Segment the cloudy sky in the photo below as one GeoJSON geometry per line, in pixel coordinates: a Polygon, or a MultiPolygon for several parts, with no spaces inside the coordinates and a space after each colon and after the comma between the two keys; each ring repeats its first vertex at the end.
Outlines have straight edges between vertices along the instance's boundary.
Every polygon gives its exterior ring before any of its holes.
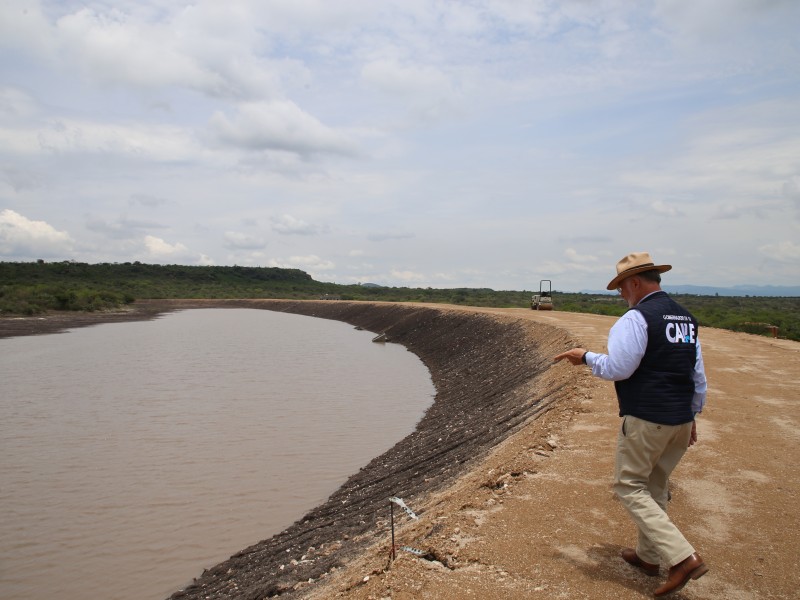
{"type": "Polygon", "coordinates": [[[657,261],[675,265],[666,284],[797,284],[800,278],[800,1],[786,0],[218,0],[3,0],[0,4],[0,260],[59,260],[297,267],[324,282],[533,290],[544,277],[558,290],[603,289],[617,260],[630,251],[648,250],[657,261]]]}

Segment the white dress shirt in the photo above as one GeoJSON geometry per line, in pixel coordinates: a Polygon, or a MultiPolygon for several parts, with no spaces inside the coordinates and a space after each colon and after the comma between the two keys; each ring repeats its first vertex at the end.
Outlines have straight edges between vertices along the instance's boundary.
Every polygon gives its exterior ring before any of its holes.
{"type": "MultiPolygon", "coordinates": [[[[591,368],[594,375],[606,380],[617,381],[628,379],[637,369],[644,355],[648,340],[648,333],[646,321],[643,315],[637,310],[628,310],[611,328],[608,338],[608,354],[586,352],[586,362],[591,368]]],[[[706,402],[707,383],[699,338],[696,344],[696,360],[693,375],[695,390],[692,402],[692,411],[696,414],[701,412],[706,402]]]]}

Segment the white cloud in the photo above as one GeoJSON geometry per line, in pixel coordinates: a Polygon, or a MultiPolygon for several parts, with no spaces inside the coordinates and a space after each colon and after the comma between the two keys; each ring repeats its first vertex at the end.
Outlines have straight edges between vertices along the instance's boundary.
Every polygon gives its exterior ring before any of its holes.
{"type": "Polygon", "coordinates": [[[0,47],[23,48],[37,55],[46,56],[52,53],[54,49],[53,45],[52,26],[42,12],[40,2],[31,2],[27,0],[4,0],[0,5],[0,47]]]}
{"type": "Polygon", "coordinates": [[[246,103],[238,106],[235,115],[231,117],[219,111],[212,116],[210,123],[210,130],[215,139],[221,143],[249,151],[263,151],[267,150],[289,152],[304,156],[309,156],[317,154],[354,155],[355,146],[342,134],[328,127],[290,101],[276,101],[274,102],[246,103]]]}
{"type": "Polygon", "coordinates": [[[144,245],[149,256],[153,259],[157,260],[166,259],[172,257],[185,257],[189,250],[181,243],[170,244],[162,239],[151,235],[144,236],[144,245]]]}
{"type": "Polygon", "coordinates": [[[0,128],[0,138],[4,143],[6,152],[13,152],[18,156],[39,157],[45,154],[61,155],[68,154],[107,154],[123,156],[134,160],[177,161],[185,160],[189,157],[202,158],[202,153],[191,133],[177,126],[163,125],[107,123],[68,119],[56,119],[33,127],[15,126],[0,128]]]}
{"type": "Polygon", "coordinates": [[[459,102],[458,94],[449,77],[439,68],[428,65],[405,65],[393,59],[379,59],[367,64],[362,68],[361,77],[365,83],[381,91],[394,101],[407,106],[415,114],[422,119],[438,120],[458,110],[459,102]]]}
{"type": "Polygon", "coordinates": [[[329,271],[335,268],[336,265],[332,261],[323,259],[316,255],[308,255],[306,256],[292,256],[287,259],[276,258],[270,261],[270,266],[284,268],[293,268],[305,270],[312,274],[317,271],[329,271]]]}
{"type": "Polygon", "coordinates": [[[374,242],[381,242],[397,240],[413,239],[416,236],[412,233],[398,232],[375,232],[367,235],[367,239],[374,242]]]}
{"type": "Polygon", "coordinates": [[[580,263],[589,262],[597,262],[597,257],[592,255],[584,254],[579,254],[575,249],[571,248],[565,248],[564,255],[572,262],[580,263]]]}
{"type": "Polygon", "coordinates": [[[48,6],[45,14],[37,4],[20,0],[9,0],[0,6],[0,43],[64,69],[71,70],[93,84],[129,86],[152,90],[166,86],[192,90],[213,98],[251,99],[281,96],[281,80],[298,81],[308,77],[301,62],[283,57],[273,60],[262,56],[264,21],[270,19],[261,6],[253,7],[247,2],[202,2],[190,5],[176,4],[83,2],[77,5],[66,3],[48,6]]]}
{"type": "Polygon", "coordinates": [[[167,205],[170,202],[166,199],[149,194],[139,193],[134,193],[129,196],[129,205],[139,205],[151,208],[167,205]]]}
{"type": "Polygon", "coordinates": [[[257,250],[263,249],[268,244],[265,240],[259,237],[238,232],[227,231],[224,236],[225,238],[225,246],[230,249],[257,250]]]}
{"type": "Polygon", "coordinates": [[[16,123],[21,120],[29,118],[37,114],[39,109],[35,100],[28,94],[23,91],[13,87],[4,86],[0,88],[0,122],[16,123]]]}
{"type": "Polygon", "coordinates": [[[751,0],[705,0],[701,2],[693,2],[689,0],[656,0],[654,14],[661,19],[662,23],[685,38],[689,38],[695,43],[713,41],[717,43],[728,41],[733,47],[744,42],[750,42],[752,34],[762,31],[764,26],[777,27],[785,31],[792,28],[792,24],[783,22],[797,12],[797,7],[793,0],[771,0],[767,2],[759,2],[751,0]]]}
{"type": "Polygon", "coordinates": [[[651,210],[660,216],[669,217],[675,217],[686,216],[675,204],[668,204],[661,200],[655,200],[650,205],[651,210]]]}
{"type": "Polygon", "coordinates": [[[29,190],[36,190],[46,186],[47,176],[32,169],[22,167],[22,168],[10,165],[0,167],[0,180],[4,181],[17,192],[23,192],[29,190]]]}
{"type": "Polygon", "coordinates": [[[621,182],[647,194],[670,198],[651,203],[651,209],[662,216],[682,217],[710,204],[718,205],[714,219],[729,219],[740,213],[749,214],[778,209],[777,192],[791,199],[798,168],[796,158],[800,152],[800,125],[795,116],[794,102],[772,100],[709,110],[701,110],[679,125],[681,145],[652,167],[636,169],[636,165],[643,165],[642,159],[634,159],[620,177],[621,182]]]}
{"type": "Polygon", "coordinates": [[[402,282],[409,283],[413,282],[418,283],[424,282],[428,279],[424,274],[408,270],[392,270],[390,274],[392,279],[398,280],[402,282]]]}
{"type": "Polygon", "coordinates": [[[777,243],[765,245],[758,248],[759,252],[767,258],[783,263],[793,264],[796,276],[800,276],[800,244],[790,241],[783,241],[777,243]]]}
{"type": "Polygon", "coordinates": [[[89,8],[84,8],[76,12],[63,16],[56,23],[56,33],[63,51],[72,56],[74,61],[90,75],[100,81],[130,83],[136,85],[156,86],[163,85],[182,85],[212,90],[222,88],[223,82],[218,75],[205,69],[176,45],[181,38],[174,35],[169,23],[151,24],[130,19],[128,14],[118,9],[99,13],[89,8]]]}
{"type": "Polygon", "coordinates": [[[138,238],[143,230],[148,231],[154,229],[165,229],[165,226],[153,221],[132,219],[124,216],[113,220],[106,220],[99,218],[90,218],[87,222],[86,226],[88,230],[96,232],[110,238],[121,239],[127,239],[138,238]]]}
{"type": "Polygon", "coordinates": [[[782,192],[785,197],[792,201],[800,207],[800,175],[791,178],[782,184],[782,192]]]}
{"type": "Polygon", "coordinates": [[[311,224],[287,214],[272,218],[272,229],[278,233],[286,235],[315,235],[324,231],[325,228],[311,224]]]}
{"type": "Polygon", "coordinates": [[[79,260],[164,260],[205,264],[267,264],[270,260],[336,278],[335,264],[364,280],[509,289],[537,286],[540,278],[552,276],[556,289],[596,288],[605,283],[618,257],[642,248],[669,257],[683,283],[759,283],[791,280],[791,248],[780,241],[797,239],[800,193],[796,23],[800,17],[800,3],[787,0],[678,0],[577,2],[486,0],[463,2],[328,0],[196,2],[93,0],[7,0],[0,5],[0,197],[3,206],[59,225],[73,242],[59,241],[58,252],[79,260]],[[370,264],[359,264],[351,250],[363,246],[370,264]]]}
{"type": "Polygon", "coordinates": [[[5,209],[0,212],[0,255],[9,258],[26,259],[64,257],[73,252],[75,242],[67,232],[57,230],[52,226],[44,221],[31,220],[10,209],[5,209]]]}
{"type": "Polygon", "coordinates": [[[740,207],[725,203],[723,203],[716,206],[712,219],[727,220],[739,219],[744,215],[744,211],[740,207]]]}

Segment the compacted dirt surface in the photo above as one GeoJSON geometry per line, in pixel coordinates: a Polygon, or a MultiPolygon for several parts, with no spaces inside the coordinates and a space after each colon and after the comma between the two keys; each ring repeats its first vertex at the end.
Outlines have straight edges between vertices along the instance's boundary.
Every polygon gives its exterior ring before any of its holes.
{"type": "MultiPolygon", "coordinates": [[[[52,332],[92,323],[147,318],[175,309],[228,306],[262,308],[341,320],[385,336],[417,353],[430,370],[437,392],[436,400],[411,435],[356,473],[324,504],[281,533],[240,552],[174,594],[174,598],[264,598],[429,599],[560,598],[617,599],[650,597],[667,573],[650,578],[628,566],[618,554],[636,540],[634,527],[610,490],[618,419],[612,384],[593,378],[588,368],[552,363],[552,355],[576,345],[603,352],[612,317],[519,309],[481,309],[439,305],[274,301],[156,301],[136,304],[130,312],[82,317],[80,322],[61,315],[27,319],[0,319],[0,337],[52,332]],[[416,520],[395,505],[395,556],[392,560],[389,496],[400,496],[417,516],[416,520]]],[[[800,452],[800,343],[704,328],[700,334],[710,386],[707,407],[698,420],[699,437],[672,476],[670,514],[711,568],[708,574],[671,597],[681,599],[800,598],[800,537],[798,499],[800,452]]]]}

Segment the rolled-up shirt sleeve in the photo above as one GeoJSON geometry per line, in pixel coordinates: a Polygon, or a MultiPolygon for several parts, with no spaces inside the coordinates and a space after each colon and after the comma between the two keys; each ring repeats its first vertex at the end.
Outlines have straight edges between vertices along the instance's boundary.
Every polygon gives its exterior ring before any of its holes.
{"type": "Polygon", "coordinates": [[[606,380],[617,381],[628,379],[637,369],[644,355],[647,344],[647,323],[639,311],[632,310],[625,313],[611,328],[608,339],[608,354],[587,352],[586,362],[591,368],[594,375],[606,380]]]}

